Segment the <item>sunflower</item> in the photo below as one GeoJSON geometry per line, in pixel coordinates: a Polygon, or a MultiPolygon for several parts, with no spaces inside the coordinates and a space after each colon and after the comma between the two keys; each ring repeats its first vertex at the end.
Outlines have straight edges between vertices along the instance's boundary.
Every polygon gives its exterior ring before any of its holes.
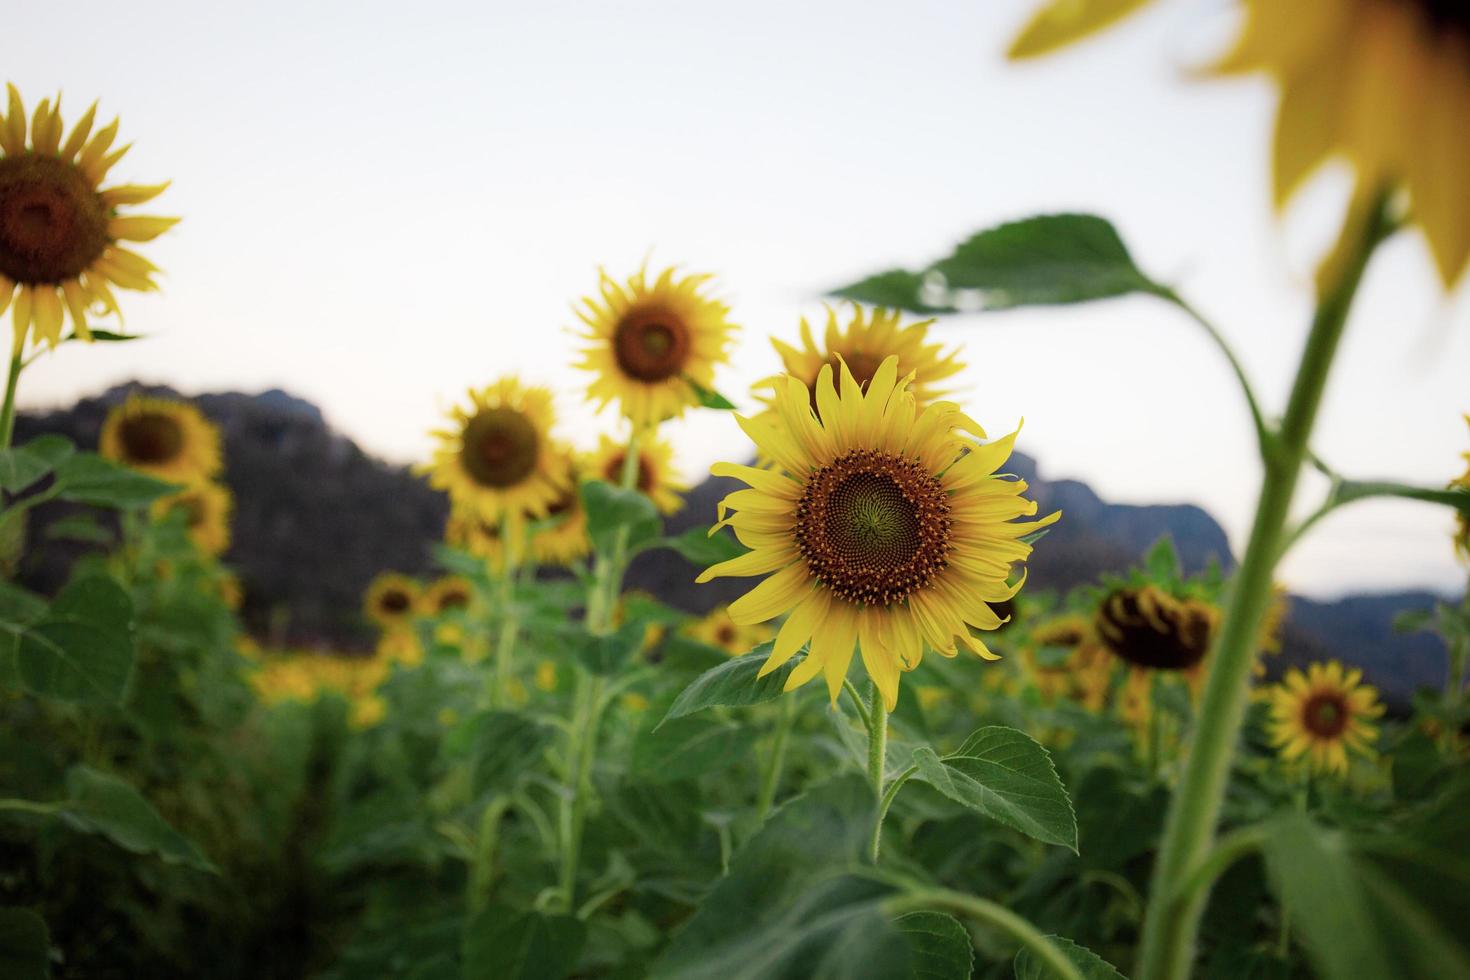
{"type": "Polygon", "coordinates": [[[1358,669],[1345,670],[1338,661],[1310,665],[1306,674],[1296,669],[1289,670],[1281,683],[1270,690],[1269,737],[1286,761],[1295,760],[1305,755],[1311,769],[1329,773],[1347,773],[1349,752],[1371,757],[1371,743],[1377,738],[1377,729],[1370,721],[1384,713],[1374,688],[1360,683],[1363,672],[1358,669]]]}
{"type": "Polygon", "coordinates": [[[59,94],[54,105],[46,98],[37,105],[27,134],[27,113],[16,87],[8,84],[8,112],[0,117],[0,314],[13,303],[14,353],[20,354],[33,324],[35,338],[54,347],[60,342],[65,312],[70,314],[77,335],[90,341],[92,335],[87,323],[89,308],[120,314],[111,286],[148,291],[156,288],[151,275],[158,270],[148,260],[118,243],[149,241],[171,228],[179,219],[118,214],[119,207],[144,203],[161,193],[169,184],[99,186],[131,144],[112,149],[119,128],[116,120],[92,134],[96,103],[84,114],[64,140],[59,94]]]}
{"type": "Polygon", "coordinates": [[[540,387],[523,387],[515,377],[506,377],[489,387],[469,393],[469,408],[455,407],[451,413],[453,427],[431,433],[440,441],[431,461],[418,469],[428,474],[432,487],[448,492],[454,506],[492,524],[503,521],[515,525],[546,516],[550,505],[561,497],[571,478],[567,454],[560,452],[550,438],[554,419],[551,391],[540,387]]]}
{"type": "Polygon", "coordinates": [[[99,436],[99,452],[105,457],[166,481],[188,484],[217,475],[221,465],[219,431],[190,403],[133,394],[109,412],[99,436]]]}
{"type": "Polygon", "coordinates": [[[672,268],[664,270],[650,286],[645,269],[631,276],[624,286],[602,272],[599,297],[586,297],[576,312],[588,330],[581,336],[590,343],[577,366],[598,375],[588,387],[588,396],[602,407],[615,400],[636,427],[643,428],[677,416],[700,401],[698,388],[712,389],[715,366],[726,361],[736,327],[728,319],[729,307],[700,293],[711,275],[692,275],[677,279],[672,268]]]}
{"type": "Polygon", "coordinates": [[[739,625],[730,618],[726,606],[720,606],[683,630],[688,636],[710,646],[720,649],[733,656],[746,654],[772,637],[773,631],[766,625],[739,625]]]}
{"type": "Polygon", "coordinates": [[[1029,673],[1044,701],[1051,702],[1060,697],[1076,701],[1093,710],[1098,710],[1106,699],[1112,676],[1112,662],[1106,648],[1097,643],[1090,622],[1085,616],[1073,614],[1061,617],[1041,624],[1031,633],[1031,643],[1025,650],[1025,660],[1029,673]]]}
{"type": "MultiPolygon", "coordinates": [[[[1461,509],[1457,514],[1457,530],[1455,536],[1455,547],[1457,552],[1465,561],[1470,562],[1470,514],[1461,509]]],[[[1466,463],[1466,471],[1450,483],[1450,488],[1470,492],[1470,451],[1461,455],[1466,463]]],[[[1464,416],[1466,423],[1470,426],[1470,413],[1464,416]]]]}
{"type": "MultiPolygon", "coordinates": [[[[901,325],[901,313],[879,309],[866,310],[852,303],[852,315],[845,328],[840,326],[836,312],[828,307],[823,343],[820,347],[815,343],[811,326],[805,317],[800,322],[801,350],[772,337],[771,341],[782,360],[785,372],[803,381],[814,392],[821,367],[830,364],[836,372],[840,358],[860,385],[868,384],[882,361],[889,356],[897,356],[899,372],[914,376],[910,386],[919,410],[945,394],[934,386],[963,370],[964,364],[956,359],[956,351],[944,352],[939,343],[925,344],[927,330],[936,321],[930,320],[901,325]]],[[[780,388],[782,376],[778,375],[757,383],[756,388],[780,388]]]]}
{"type": "Polygon", "coordinates": [[[764,426],[736,417],[775,470],[720,462],[711,472],[740,479],[751,488],[732,493],[720,503],[717,529],[729,523],[750,553],[709,568],[699,577],[770,575],[727,609],[736,624],[753,625],[789,612],[762,673],[776,669],[810,641],[809,653],[786,680],[787,691],[823,674],[834,701],[856,648],[890,711],[896,703],[900,672],[918,665],[925,643],[948,657],[961,645],[988,659],[998,659],[970,629],[997,629],[1001,621],[986,603],[1012,598],[1022,583],[1006,584],[1013,567],[1032,552],[1023,538],[1058,519],[1059,513],[1031,523],[1013,519],[1034,514],[1038,505],[1022,497],[1026,482],[994,475],[1011,451],[1016,433],[985,445],[983,430],[953,403],[935,402],[919,413],[907,382],[897,379],[898,357],[884,359],[864,392],[843,363],[840,394],[830,364],[822,366],[815,389],[820,418],[811,409],[811,392],[800,378],[788,377],[775,394],[775,424],[764,426]]]}
{"type": "Polygon", "coordinates": [[[1179,599],[1152,585],[1114,589],[1105,597],[1095,615],[1093,625],[1097,635],[1115,656],[1138,670],[1182,673],[1194,685],[1198,682],[1220,616],[1217,608],[1201,599],[1179,599]]]}
{"type": "MultiPolygon", "coordinates": [[[[1274,199],[1279,208],[1330,158],[1344,158],[1356,170],[1356,187],[1344,236],[1323,268],[1322,279],[1332,280],[1348,242],[1384,184],[1405,186],[1412,203],[1412,220],[1421,225],[1443,284],[1451,289],[1463,274],[1470,256],[1470,179],[1464,165],[1470,148],[1470,6],[1454,0],[1245,0],[1245,26],[1235,46],[1215,68],[1223,75],[1263,71],[1273,76],[1281,92],[1273,149],[1274,199]]],[[[1044,54],[1111,23],[1149,0],[1052,0],[1023,32],[1010,50],[1013,58],[1044,54]]]]}
{"type": "Polygon", "coordinates": [[[471,583],[462,576],[453,575],[442,577],[430,584],[419,597],[418,606],[423,616],[437,616],[456,611],[462,611],[469,606],[473,593],[471,583]]]}
{"type": "Polygon", "coordinates": [[[423,646],[415,632],[403,625],[396,625],[386,629],[379,640],[375,652],[375,658],[387,662],[397,663],[410,667],[416,666],[422,662],[424,657],[423,646]]]}
{"type": "Polygon", "coordinates": [[[219,555],[228,549],[231,535],[230,518],[233,507],[233,496],[227,488],[215,482],[204,480],[193,484],[181,492],[155,501],[149,508],[155,520],[165,520],[176,514],[182,514],[190,539],[199,550],[209,555],[219,555]]]}
{"type": "MultiPolygon", "coordinates": [[[[580,467],[570,450],[560,450],[566,453],[572,476],[556,498],[547,506],[545,515],[529,528],[529,538],[514,557],[512,565],[519,565],[527,548],[537,564],[570,567],[590,553],[591,545],[586,512],[579,497],[580,467]]],[[[485,559],[498,569],[502,564],[507,530],[501,523],[484,521],[480,516],[453,509],[446,523],[445,542],[485,559]]]]}
{"type": "MultiPolygon", "coordinates": [[[[689,487],[675,475],[673,468],[673,450],[671,445],[646,432],[638,443],[638,462],[635,487],[651,500],[661,514],[668,515],[678,511],[683,505],[682,495],[689,487]]],[[[603,435],[589,465],[590,475],[616,485],[620,485],[626,456],[626,445],[603,435]]]]}
{"type": "Polygon", "coordinates": [[[366,590],[364,600],[364,611],[367,617],[383,629],[390,630],[406,626],[410,622],[421,591],[418,581],[401,574],[389,572],[376,576],[366,590]]]}

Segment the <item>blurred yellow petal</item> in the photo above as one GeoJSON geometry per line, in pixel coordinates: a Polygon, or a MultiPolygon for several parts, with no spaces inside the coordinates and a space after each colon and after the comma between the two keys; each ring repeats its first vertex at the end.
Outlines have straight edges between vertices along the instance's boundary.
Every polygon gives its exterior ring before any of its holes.
{"type": "Polygon", "coordinates": [[[3,142],[6,153],[10,155],[19,155],[25,151],[26,141],[26,118],[25,109],[19,93],[14,85],[7,83],[8,97],[8,109],[5,121],[3,142]]]}
{"type": "Polygon", "coordinates": [[[16,293],[12,308],[14,338],[13,349],[13,355],[17,355],[23,347],[32,321],[33,307],[32,287],[23,284],[16,293]]]}
{"type": "Polygon", "coordinates": [[[63,297],[67,308],[71,315],[77,335],[83,339],[90,342],[92,338],[92,333],[87,322],[86,299],[83,289],[77,280],[68,280],[62,284],[63,297]]]}
{"type": "Polygon", "coordinates": [[[1035,14],[1012,43],[1007,55],[1013,59],[1024,59],[1048,54],[1109,26],[1148,4],[1152,0],[1053,0],[1035,14]]]}
{"type": "Polygon", "coordinates": [[[150,241],[176,225],[182,219],[170,217],[128,216],[111,218],[108,223],[108,233],[113,239],[143,242],[150,241]]]}
{"type": "Polygon", "coordinates": [[[43,340],[54,348],[59,342],[63,323],[63,310],[60,298],[54,287],[48,284],[35,287],[32,292],[34,305],[34,320],[38,339],[43,340]]]}
{"type": "Polygon", "coordinates": [[[171,185],[171,180],[152,185],[121,185],[101,190],[100,195],[104,203],[110,207],[142,204],[156,197],[171,185]]]}
{"type": "Polygon", "coordinates": [[[59,152],[62,159],[71,162],[84,145],[94,123],[97,104],[95,101],[77,122],[59,152]]]}

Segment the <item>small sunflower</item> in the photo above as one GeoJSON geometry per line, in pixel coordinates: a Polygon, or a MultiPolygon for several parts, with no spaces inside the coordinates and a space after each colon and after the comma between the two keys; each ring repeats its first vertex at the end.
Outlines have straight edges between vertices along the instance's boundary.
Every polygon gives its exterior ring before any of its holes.
{"type": "Polygon", "coordinates": [[[729,308],[723,303],[700,293],[711,275],[676,276],[670,267],[650,283],[643,269],[621,284],[602,272],[598,297],[586,297],[577,313],[588,330],[581,336],[590,343],[577,366],[597,374],[588,388],[588,397],[603,406],[618,401],[621,412],[640,428],[657,424],[700,402],[696,386],[712,390],[716,365],[726,362],[736,326],[728,320],[729,308]]]}
{"type": "Polygon", "coordinates": [[[725,606],[720,606],[685,629],[687,635],[705,644],[723,650],[732,656],[738,656],[751,652],[754,648],[770,639],[775,632],[766,625],[739,625],[731,619],[725,606]]]}
{"type": "Polygon", "coordinates": [[[569,460],[552,442],[551,431],[554,421],[551,392],[543,387],[523,387],[515,377],[508,377],[487,388],[470,392],[468,408],[456,407],[451,411],[452,428],[432,432],[439,442],[431,461],[418,471],[428,474],[432,487],[448,492],[454,507],[478,515],[483,522],[519,524],[545,516],[551,504],[561,496],[571,479],[569,460]]]}
{"type": "Polygon", "coordinates": [[[466,609],[471,601],[473,590],[469,580],[460,575],[443,576],[430,584],[419,597],[418,606],[422,614],[428,616],[437,616],[466,609]]]}
{"type": "Polygon", "coordinates": [[[1025,661],[1030,674],[1043,699],[1048,702],[1063,698],[1076,701],[1093,710],[1098,710],[1106,699],[1112,677],[1112,662],[1106,648],[1099,644],[1086,617],[1074,614],[1065,616],[1040,624],[1031,634],[1031,643],[1025,650],[1025,661]]]}
{"type": "Polygon", "coordinates": [[[424,649],[415,631],[402,625],[396,625],[387,629],[380,638],[375,651],[375,658],[387,662],[397,663],[409,667],[418,666],[424,659],[424,649]]]}
{"type": "Polygon", "coordinates": [[[1181,673],[1193,681],[1199,677],[1219,619],[1219,609],[1200,599],[1179,599],[1152,585],[1115,589],[1105,597],[1095,616],[1093,625],[1097,635],[1114,655],[1137,669],[1181,673]]]}
{"type": "Polygon", "coordinates": [[[200,551],[210,555],[220,555],[228,549],[231,535],[230,519],[233,508],[233,496],[227,488],[212,481],[201,481],[191,485],[181,492],[155,501],[150,509],[155,520],[164,520],[176,514],[181,514],[191,540],[200,551]]]}
{"type": "Polygon", "coordinates": [[[864,391],[842,363],[840,394],[829,363],[818,374],[816,396],[821,418],[812,412],[812,393],[800,379],[788,376],[776,393],[773,425],[761,425],[736,417],[774,470],[720,462],[711,471],[750,484],[721,501],[718,528],[728,524],[751,552],[707,569],[700,577],[769,575],[727,609],[732,620],[741,625],[759,624],[789,612],[762,673],[774,670],[810,642],[808,655],[786,681],[788,691],[822,674],[835,701],[856,647],[890,711],[896,703],[900,671],[918,666],[925,644],[950,657],[961,645],[988,659],[998,659],[970,629],[997,629],[1001,621],[987,604],[1012,598],[1022,583],[1007,584],[1013,568],[1032,552],[1023,538],[1058,519],[1059,513],[1031,523],[1014,519],[1035,514],[1038,505],[1022,497],[1026,482],[994,475],[1010,453],[1016,433],[983,445],[984,432],[953,403],[937,402],[918,413],[913,393],[897,377],[898,357],[885,358],[864,391]]]}
{"type": "MultiPolygon", "coordinates": [[[[1455,548],[1458,555],[1466,562],[1470,562],[1470,515],[1461,509],[1457,514],[1457,530],[1455,536],[1455,548]]],[[[1461,455],[1466,463],[1466,471],[1450,483],[1451,488],[1470,492],[1470,451],[1461,455]]],[[[1464,416],[1466,423],[1470,426],[1470,413],[1464,416]]]]}
{"type": "Polygon", "coordinates": [[[34,337],[54,347],[60,342],[64,316],[69,312],[78,336],[91,340],[87,317],[90,308],[121,315],[111,286],[144,291],[155,290],[153,263],[118,243],[149,241],[171,228],[179,218],[119,215],[118,208],[144,203],[159,195],[169,184],[100,187],[112,167],[125,155],[131,144],[112,149],[119,128],[116,120],[92,134],[97,104],[88,109],[64,140],[59,94],[54,105],[46,98],[37,105],[28,130],[26,109],[16,88],[8,84],[8,110],[0,119],[0,314],[13,303],[14,353],[20,353],[34,324],[34,337]]]}
{"type": "Polygon", "coordinates": [[[421,590],[418,581],[401,574],[389,572],[380,574],[369,585],[364,596],[364,612],[368,618],[386,631],[406,626],[410,622],[419,599],[421,590]]]}
{"type": "MultiPolygon", "coordinates": [[[[669,515],[679,510],[683,504],[681,495],[689,487],[674,474],[672,445],[647,432],[639,441],[637,474],[634,487],[651,500],[662,515],[669,515]]],[[[626,456],[626,445],[603,435],[589,465],[589,475],[616,485],[620,485],[626,456]]]]}
{"type": "MultiPolygon", "coordinates": [[[[956,359],[956,351],[944,352],[939,343],[925,344],[927,333],[934,319],[902,325],[900,313],[881,309],[866,310],[853,303],[851,319],[842,327],[834,310],[828,307],[823,343],[819,347],[814,340],[811,325],[805,317],[800,322],[801,349],[774,338],[771,342],[782,359],[785,372],[801,380],[814,392],[821,367],[830,364],[836,372],[839,361],[844,362],[859,386],[868,384],[885,357],[897,356],[899,373],[913,376],[910,388],[920,411],[929,403],[946,395],[935,387],[962,370],[965,364],[956,359]]],[[[781,375],[757,383],[757,388],[780,388],[781,375]]]]}
{"type": "Polygon", "coordinates": [[[1358,669],[1345,670],[1338,661],[1310,665],[1306,674],[1296,669],[1289,670],[1281,683],[1270,690],[1269,737],[1286,761],[1306,756],[1309,767],[1319,772],[1346,774],[1349,752],[1370,757],[1378,729],[1370,722],[1384,713],[1374,688],[1361,684],[1362,671],[1358,669]]]}
{"type": "Polygon", "coordinates": [[[147,397],[134,394],[109,412],[99,437],[99,452],[105,457],[166,481],[187,484],[215,476],[220,471],[221,461],[219,432],[194,405],[179,401],[147,397]]]}
{"type": "MultiPolygon", "coordinates": [[[[1464,166],[1470,146],[1470,6],[1459,0],[1244,0],[1244,28],[1232,51],[1216,66],[1221,75],[1262,71],[1274,77],[1281,93],[1273,148],[1274,198],[1279,208],[1330,158],[1344,158],[1356,170],[1356,188],[1347,227],[1355,230],[1382,186],[1390,182],[1408,188],[1413,218],[1422,228],[1443,284],[1452,289],[1470,260],[1470,174],[1464,166]]],[[[1045,54],[1112,23],[1151,0],[1051,0],[1023,31],[1011,49],[1012,58],[1045,54]]],[[[1323,268],[1325,278],[1331,279],[1351,235],[1345,234],[1323,268]]]]}
{"type": "Polygon", "coordinates": [[[530,535],[529,548],[532,557],[538,564],[571,567],[591,552],[591,541],[588,531],[588,518],[580,497],[583,467],[572,452],[564,449],[572,475],[558,497],[548,506],[546,517],[537,523],[530,535]]]}

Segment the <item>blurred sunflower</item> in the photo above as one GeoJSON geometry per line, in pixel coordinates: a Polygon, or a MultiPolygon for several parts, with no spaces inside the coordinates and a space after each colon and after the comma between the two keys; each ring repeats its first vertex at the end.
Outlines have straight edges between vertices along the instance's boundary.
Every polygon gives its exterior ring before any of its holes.
{"type": "MultiPolygon", "coordinates": [[[[1452,288],[1464,272],[1470,252],[1470,126],[1470,6],[1460,0],[1244,0],[1244,29],[1232,50],[1215,67],[1221,75],[1262,71],[1274,77],[1280,91],[1273,154],[1275,204],[1281,208],[1321,165],[1333,157],[1345,158],[1356,170],[1356,187],[1347,230],[1357,229],[1383,185],[1394,182],[1407,188],[1413,209],[1411,219],[1422,227],[1438,272],[1446,288],[1452,288]]],[[[1045,54],[1104,27],[1146,4],[1150,0],[1052,0],[1034,17],[1011,47],[1011,57],[1022,58],[1045,54]]],[[[1352,234],[1345,234],[1323,268],[1323,278],[1331,279],[1352,234]]]]}
{"type": "Polygon", "coordinates": [[[99,437],[99,452],[105,457],[169,482],[188,484],[217,475],[221,464],[219,431],[190,403],[133,394],[109,412],[99,437]]]}
{"type": "Polygon", "coordinates": [[[194,483],[181,492],[155,501],[149,509],[155,520],[165,520],[176,514],[181,515],[191,540],[200,551],[210,555],[219,555],[228,549],[231,535],[230,518],[233,507],[233,496],[227,488],[212,481],[205,480],[194,483]]]}
{"type": "Polygon", "coordinates": [[[501,525],[495,522],[482,520],[477,514],[452,507],[446,521],[444,535],[445,543],[498,565],[504,545],[501,525]]]}
{"type": "Polygon", "coordinates": [[[439,443],[430,462],[419,467],[420,473],[427,473],[432,486],[448,493],[454,507],[477,515],[483,521],[494,524],[503,521],[513,526],[545,516],[550,505],[560,497],[570,480],[570,464],[565,454],[557,450],[550,437],[554,419],[551,391],[540,387],[523,387],[515,377],[507,377],[486,388],[470,391],[468,408],[456,407],[451,411],[452,428],[433,431],[439,443]]]}
{"type": "Polygon", "coordinates": [[[812,413],[812,393],[800,379],[790,376],[776,393],[775,422],[767,427],[736,417],[775,470],[719,462],[711,472],[750,484],[721,501],[718,528],[728,524],[751,552],[708,569],[698,577],[770,575],[727,609],[734,623],[753,626],[789,612],[762,673],[776,669],[810,641],[809,653],[785,682],[788,691],[823,673],[834,701],[856,648],[890,711],[896,703],[900,672],[918,665],[925,643],[949,657],[962,645],[986,659],[997,659],[970,628],[995,629],[1001,622],[987,603],[1010,599],[1022,585],[1006,583],[1013,567],[1032,552],[1023,538],[1058,519],[1059,513],[1031,523],[1014,519],[1035,514],[1037,505],[1021,496],[1027,484],[993,475],[1010,453],[1016,433],[984,445],[984,431],[952,403],[935,402],[919,413],[907,382],[898,380],[896,355],[884,359],[864,392],[843,363],[839,394],[830,364],[820,368],[815,395],[821,418],[812,413]]]}
{"type": "Polygon", "coordinates": [[[1362,674],[1358,669],[1345,670],[1338,661],[1310,665],[1306,674],[1296,669],[1289,670],[1281,683],[1270,690],[1269,737],[1284,759],[1290,761],[1305,756],[1310,767],[1318,772],[1347,773],[1349,752],[1371,757],[1371,743],[1377,738],[1377,729],[1370,721],[1384,713],[1374,688],[1360,683],[1362,674]]]}
{"type": "Polygon", "coordinates": [[[119,126],[116,120],[92,135],[96,103],[84,114],[64,140],[59,100],[42,99],[34,111],[28,135],[26,110],[15,85],[8,85],[8,110],[0,119],[0,314],[13,303],[14,353],[19,354],[34,324],[34,337],[54,347],[60,340],[65,312],[70,314],[78,337],[92,339],[86,316],[90,307],[121,315],[111,286],[146,291],[156,288],[151,276],[158,269],[149,261],[118,243],[126,241],[149,241],[178,223],[178,218],[120,215],[117,208],[144,203],[161,193],[169,184],[100,187],[108,172],[127,153],[131,143],[112,150],[119,126]]]}
{"type": "Polygon", "coordinates": [[[726,606],[719,606],[704,617],[687,627],[684,631],[688,636],[710,646],[718,648],[733,656],[749,653],[757,646],[769,640],[775,632],[767,625],[741,625],[734,622],[730,617],[726,606]]]}
{"type": "Polygon", "coordinates": [[[529,546],[532,557],[538,564],[571,567],[591,552],[591,541],[588,531],[588,519],[580,497],[583,467],[571,450],[563,449],[567,457],[571,475],[557,499],[548,506],[546,517],[537,523],[530,536],[529,546]]]}
{"type": "MultiPolygon", "coordinates": [[[[800,323],[801,349],[774,338],[770,341],[781,357],[785,373],[801,380],[814,392],[821,367],[831,365],[836,372],[839,360],[844,362],[859,385],[867,385],[882,362],[887,356],[897,356],[899,373],[914,376],[910,386],[919,410],[945,394],[935,386],[963,370],[964,364],[956,359],[956,351],[944,352],[939,343],[925,344],[927,330],[935,321],[929,320],[902,325],[900,312],[878,309],[866,310],[853,303],[851,319],[842,327],[834,310],[828,307],[823,344],[817,346],[809,321],[804,317],[800,323]]],[[[757,383],[756,387],[779,390],[783,376],[777,375],[757,383]]]]}
{"type": "Polygon", "coordinates": [[[700,294],[711,275],[694,275],[678,278],[670,267],[649,284],[646,270],[640,270],[621,285],[605,273],[600,274],[599,297],[586,297],[577,313],[588,330],[581,336],[590,343],[577,366],[597,374],[588,387],[588,397],[603,406],[617,400],[622,414],[640,428],[657,424],[700,402],[697,387],[713,389],[715,366],[726,361],[736,327],[728,320],[729,308],[722,302],[700,294]]]}
{"type": "Polygon", "coordinates": [[[1107,697],[1112,675],[1112,661],[1107,649],[1097,642],[1088,619],[1079,613],[1060,617],[1038,625],[1032,633],[1024,655],[1028,672],[1045,702],[1051,702],[1060,697],[1075,701],[1093,710],[1100,709],[1107,697]]]}
{"type": "Polygon", "coordinates": [[[470,582],[462,576],[452,575],[438,578],[426,588],[418,599],[418,606],[423,615],[436,616],[455,611],[462,611],[469,606],[473,592],[470,582]]]}
{"type": "Polygon", "coordinates": [[[423,646],[415,632],[404,625],[397,625],[386,630],[381,636],[375,649],[375,657],[381,661],[401,664],[410,667],[416,666],[422,662],[424,657],[423,646]]]}
{"type": "MultiPolygon", "coordinates": [[[[1462,510],[1457,512],[1457,531],[1455,537],[1455,547],[1457,552],[1463,560],[1470,563],[1470,516],[1462,510]]],[[[1461,455],[1466,463],[1466,471],[1450,483],[1451,488],[1470,492],[1470,451],[1461,455]]],[[[1470,413],[1464,416],[1466,423],[1470,426],[1470,413]]]]}
{"type": "Polygon", "coordinates": [[[364,613],[372,621],[383,629],[388,630],[405,627],[411,620],[420,595],[420,586],[415,580],[399,573],[387,572],[375,577],[366,590],[364,600],[364,613]]]}
{"type": "Polygon", "coordinates": [[[1113,654],[1138,671],[1161,671],[1181,674],[1195,689],[1202,682],[1204,664],[1220,615],[1217,607],[1200,599],[1178,599],[1154,585],[1113,589],[1103,600],[1094,618],[1093,625],[1096,634],[1113,654]]]}
{"type": "MultiPolygon", "coordinates": [[[[683,505],[682,495],[689,487],[675,475],[673,467],[673,450],[672,445],[647,432],[639,441],[637,473],[634,487],[651,500],[661,514],[668,515],[678,511],[683,505]]],[[[626,445],[603,435],[589,465],[589,471],[592,476],[616,485],[621,483],[623,466],[626,458],[626,445]]]]}

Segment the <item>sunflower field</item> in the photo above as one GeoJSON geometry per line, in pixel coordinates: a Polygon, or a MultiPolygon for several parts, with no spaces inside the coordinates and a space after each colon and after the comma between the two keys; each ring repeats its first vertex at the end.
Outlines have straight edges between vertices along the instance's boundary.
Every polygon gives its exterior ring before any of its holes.
{"type": "MultiPolygon", "coordinates": [[[[590,277],[566,351],[605,427],[568,437],[549,388],[526,376],[487,377],[444,414],[415,473],[450,502],[434,578],[383,570],[361,599],[376,640],[371,655],[276,648],[242,628],[221,432],[189,401],[134,395],[111,409],[94,447],[51,433],[16,441],[16,395],[28,367],[61,345],[144,343],[120,321],[128,292],[158,288],[146,246],[180,219],[149,214],[169,185],[109,182],[129,146],[93,107],[64,124],[59,97],[28,104],[13,84],[0,123],[0,309],[14,324],[0,456],[0,978],[318,978],[322,980],[964,978],[1470,978],[1470,599],[1402,616],[1403,628],[1436,631],[1450,654],[1446,683],[1393,712],[1353,663],[1278,664],[1287,603],[1276,565],[1326,515],[1363,499],[1405,498],[1458,515],[1452,548],[1470,565],[1470,451],[1433,487],[1346,476],[1313,450],[1311,433],[1356,294],[1380,245],[1399,235],[1421,235],[1447,292],[1463,280],[1470,249],[1470,14],[1438,0],[1244,0],[1243,29],[1216,72],[1267,72],[1281,91],[1273,164],[1278,206],[1328,159],[1352,165],[1353,192],[1318,269],[1298,366],[1279,416],[1255,388],[1221,328],[1134,259],[1116,225],[1089,213],[1038,214],[979,231],[929,266],[886,270],[832,289],[826,311],[771,339],[779,369],[756,385],[735,417],[747,443],[710,471],[728,490],[693,531],[665,533],[688,492],[663,426],[696,413],[737,411],[718,374],[748,336],[718,277],[652,265],[590,277]],[[987,431],[983,400],[953,387],[967,353],[934,339],[934,320],[965,311],[1086,303],[1127,295],[1150,298],[1209,336],[1238,385],[1264,476],[1240,564],[1191,573],[1165,538],[1134,568],[1061,594],[1026,586],[1027,562],[1069,518],[1041,507],[1007,464],[1023,431],[987,431]],[[741,587],[738,599],[700,616],[624,582],[633,559],[660,550],[741,587]],[[66,547],[70,571],[54,593],[28,587],[17,570],[41,551],[66,547]],[[1328,476],[1327,495],[1302,519],[1289,511],[1305,470],[1328,476]],[[41,528],[36,509],[60,504],[66,516],[41,528]]],[[[1014,60],[1039,58],[1119,21],[1148,0],[1051,0],[1012,43],[1014,60]]]]}

